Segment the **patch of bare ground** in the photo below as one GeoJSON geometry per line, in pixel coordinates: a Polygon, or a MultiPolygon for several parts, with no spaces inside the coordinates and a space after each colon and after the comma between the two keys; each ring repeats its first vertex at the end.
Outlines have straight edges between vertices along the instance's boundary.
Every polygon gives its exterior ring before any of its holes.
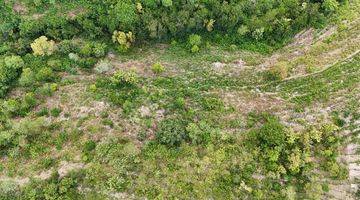
{"type": "Polygon", "coordinates": [[[229,63],[216,62],[212,63],[212,70],[216,73],[222,75],[234,76],[238,76],[242,74],[244,70],[251,69],[255,68],[253,67],[255,66],[248,66],[246,62],[245,61],[241,59],[238,59],[234,61],[229,63]]]}
{"type": "MultiPolygon", "coordinates": [[[[157,63],[158,59],[154,58],[150,55],[145,57],[141,60],[131,60],[123,61],[113,54],[109,54],[108,57],[108,61],[109,59],[111,66],[112,64],[112,69],[106,73],[106,74],[110,75],[119,70],[130,71],[130,70],[134,71],[139,75],[143,77],[151,77],[155,75],[152,71],[151,68],[153,64],[157,63]]],[[[161,64],[165,67],[166,71],[162,75],[169,76],[175,75],[179,73],[179,69],[174,68],[174,63],[165,62],[161,62],[161,64]]]]}
{"type": "Polygon", "coordinates": [[[67,13],[67,17],[72,20],[73,20],[79,15],[86,13],[86,9],[84,8],[76,8],[78,9],[71,10],[67,13]]]}
{"type": "Polygon", "coordinates": [[[61,161],[60,166],[57,171],[59,175],[60,179],[61,178],[69,174],[70,172],[79,170],[85,168],[85,164],[83,163],[73,163],[65,161],[61,161]]]}
{"type": "Polygon", "coordinates": [[[25,5],[19,2],[16,2],[13,6],[13,11],[19,14],[23,15],[27,13],[28,11],[25,5]]]}
{"type": "Polygon", "coordinates": [[[268,93],[258,93],[238,92],[223,92],[221,95],[225,104],[225,105],[233,107],[238,111],[243,114],[247,114],[254,111],[257,112],[276,112],[286,108],[286,107],[290,105],[285,101],[279,97],[273,94],[268,93]]]}

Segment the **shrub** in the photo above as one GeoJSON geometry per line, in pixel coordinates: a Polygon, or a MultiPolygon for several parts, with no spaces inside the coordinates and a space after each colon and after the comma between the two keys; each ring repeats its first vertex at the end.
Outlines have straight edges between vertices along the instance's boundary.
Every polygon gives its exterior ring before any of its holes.
{"type": "Polygon", "coordinates": [[[123,71],[119,70],[111,77],[111,81],[113,85],[117,86],[126,85],[135,85],[138,81],[138,75],[133,71],[123,71]]]}
{"type": "Polygon", "coordinates": [[[215,20],[213,19],[209,19],[211,20],[204,20],[204,25],[206,28],[208,32],[209,32],[213,31],[215,20]]]}
{"type": "Polygon", "coordinates": [[[69,59],[75,61],[75,62],[80,60],[80,57],[75,53],[69,53],[68,55],[69,59]]]}
{"type": "Polygon", "coordinates": [[[0,199],[5,200],[20,199],[20,189],[18,184],[14,182],[6,180],[0,182],[0,199]]]}
{"type": "Polygon", "coordinates": [[[44,67],[42,68],[38,71],[36,75],[36,79],[39,81],[53,81],[55,77],[55,75],[52,69],[48,67],[44,67]]]}
{"type": "Polygon", "coordinates": [[[172,0],[161,0],[163,6],[166,7],[171,7],[173,4],[172,0]]]}
{"type": "Polygon", "coordinates": [[[135,4],[130,1],[118,1],[109,12],[110,18],[108,18],[107,25],[109,28],[111,32],[115,30],[119,27],[123,28],[125,30],[133,30],[135,26],[135,24],[139,19],[139,17],[137,13],[137,9],[135,4]]]}
{"type": "Polygon", "coordinates": [[[323,9],[328,13],[332,13],[336,11],[337,10],[339,5],[338,1],[334,0],[324,0],[322,4],[323,9]]]}
{"type": "Polygon", "coordinates": [[[5,60],[0,60],[0,97],[3,97],[7,92],[10,87],[11,84],[15,81],[18,76],[21,69],[24,65],[24,62],[20,56],[9,56],[4,59],[5,60]]]}
{"type": "Polygon", "coordinates": [[[218,130],[214,129],[211,127],[205,121],[201,121],[198,123],[190,123],[186,128],[187,131],[191,142],[194,144],[208,144],[211,140],[211,138],[216,138],[214,137],[218,136],[218,130]]]}
{"type": "Polygon", "coordinates": [[[192,53],[196,53],[200,51],[200,50],[199,46],[195,45],[193,47],[192,45],[191,51],[192,53]]]}
{"type": "Polygon", "coordinates": [[[42,36],[37,39],[31,44],[31,47],[35,56],[39,56],[52,55],[55,50],[55,42],[51,40],[48,41],[48,39],[46,36],[42,36]]]}
{"type": "Polygon", "coordinates": [[[35,93],[29,92],[28,94],[27,92],[23,99],[21,106],[21,109],[23,113],[20,114],[24,115],[27,114],[29,111],[37,105],[37,100],[34,94],[35,93]]]}
{"type": "Polygon", "coordinates": [[[280,62],[270,68],[266,73],[266,79],[272,81],[282,80],[286,78],[288,75],[288,67],[286,62],[280,62]]]}
{"type": "Polygon", "coordinates": [[[132,32],[124,33],[126,32],[118,31],[114,31],[112,38],[112,39],[114,43],[118,43],[120,45],[119,47],[119,51],[122,52],[126,51],[130,48],[132,44],[135,40],[135,37],[132,32]]]}
{"type": "Polygon", "coordinates": [[[3,108],[3,112],[9,116],[11,117],[14,116],[18,115],[19,110],[21,105],[20,102],[14,99],[10,99],[6,101],[4,101],[2,106],[3,108]]]}
{"type": "Polygon", "coordinates": [[[56,83],[51,83],[53,84],[47,83],[46,82],[43,86],[37,89],[37,93],[44,96],[50,96],[57,90],[58,86],[56,83]]]}
{"type": "Polygon", "coordinates": [[[201,36],[196,34],[193,34],[189,36],[189,44],[192,46],[197,45],[197,46],[201,45],[201,36]]]}
{"type": "Polygon", "coordinates": [[[249,29],[246,25],[241,25],[237,30],[238,35],[241,36],[245,36],[247,33],[248,35],[249,29]]]}
{"type": "Polygon", "coordinates": [[[167,145],[171,147],[180,145],[182,142],[188,139],[188,135],[186,130],[186,126],[185,122],[179,119],[166,119],[162,121],[161,121],[158,127],[158,129],[156,133],[156,139],[159,143],[167,145]]]}
{"type": "Polygon", "coordinates": [[[160,63],[156,63],[152,65],[151,70],[154,72],[152,73],[159,74],[165,71],[165,67],[160,63]]]}
{"type": "Polygon", "coordinates": [[[65,55],[68,55],[69,53],[76,52],[77,48],[77,46],[70,40],[64,40],[60,42],[58,46],[58,52],[59,52],[65,55]]]}
{"type": "Polygon", "coordinates": [[[95,43],[92,50],[93,51],[93,55],[98,58],[103,57],[106,55],[107,51],[107,45],[104,43],[95,43]]]}
{"type": "Polygon", "coordinates": [[[59,108],[54,108],[50,110],[50,113],[52,117],[57,117],[61,115],[59,114],[63,111],[59,108]]]}
{"type": "Polygon", "coordinates": [[[191,36],[190,34],[188,41],[191,48],[191,52],[194,53],[199,52],[200,48],[198,47],[200,46],[202,42],[201,41],[201,36],[200,36],[196,34],[192,34],[191,36]]]}
{"type": "Polygon", "coordinates": [[[113,68],[111,64],[108,60],[100,60],[96,65],[94,69],[95,71],[96,72],[101,74],[104,73],[108,72],[113,68]]]}
{"type": "Polygon", "coordinates": [[[24,87],[31,86],[35,81],[35,75],[33,71],[29,68],[24,68],[26,69],[23,69],[21,76],[19,80],[19,84],[24,87]]]}

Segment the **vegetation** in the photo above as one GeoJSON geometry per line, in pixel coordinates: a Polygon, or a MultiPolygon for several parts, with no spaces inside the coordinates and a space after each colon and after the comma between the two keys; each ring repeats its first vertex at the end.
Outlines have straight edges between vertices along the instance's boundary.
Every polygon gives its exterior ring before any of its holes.
{"type": "MultiPolygon", "coordinates": [[[[0,3],[0,199],[209,199],[330,199],[338,195],[334,189],[353,184],[360,178],[349,171],[349,164],[359,166],[343,156],[345,148],[353,155],[358,155],[352,147],[358,140],[360,114],[359,93],[360,71],[359,44],[360,2],[351,0],[268,1],[236,0],[232,1],[202,0],[181,1],[177,0],[110,0],[100,1],[8,0],[0,3]]],[[[350,196],[359,196],[359,191],[352,190],[350,196]]]]}

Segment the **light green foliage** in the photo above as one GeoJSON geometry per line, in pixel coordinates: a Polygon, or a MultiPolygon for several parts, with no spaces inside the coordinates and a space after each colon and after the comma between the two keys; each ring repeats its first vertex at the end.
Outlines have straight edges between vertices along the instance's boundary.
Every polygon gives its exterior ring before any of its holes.
{"type": "Polygon", "coordinates": [[[239,35],[240,36],[244,36],[249,32],[249,28],[245,25],[241,25],[237,30],[237,32],[239,35]]]}
{"type": "Polygon", "coordinates": [[[36,79],[39,81],[53,81],[55,77],[55,75],[53,71],[50,67],[44,67],[40,69],[36,74],[36,79]]]}
{"type": "Polygon", "coordinates": [[[19,80],[19,84],[22,86],[26,87],[27,86],[31,86],[35,81],[35,75],[33,71],[29,68],[24,68],[26,69],[23,69],[21,76],[19,80]]]}
{"type": "Polygon", "coordinates": [[[335,0],[324,0],[322,4],[322,6],[325,10],[327,12],[331,13],[335,12],[338,8],[339,6],[339,2],[335,0]]]}
{"type": "Polygon", "coordinates": [[[217,138],[219,135],[219,130],[213,128],[208,124],[204,121],[200,121],[198,124],[194,123],[190,123],[186,128],[186,130],[188,133],[190,140],[193,144],[207,144],[213,139],[217,138]]]}
{"type": "MultiPolygon", "coordinates": [[[[0,184],[0,199],[7,200],[11,200],[10,196],[11,197],[17,198],[20,194],[19,189],[19,187],[15,182],[11,181],[1,181],[0,184]]],[[[0,144],[1,146],[1,142],[0,144]]]]}
{"type": "Polygon", "coordinates": [[[262,26],[262,28],[255,29],[252,33],[252,37],[256,40],[259,40],[263,38],[263,35],[265,30],[262,26]]]}
{"type": "Polygon", "coordinates": [[[111,77],[111,81],[113,85],[117,86],[126,85],[135,85],[138,81],[138,75],[133,71],[125,71],[119,70],[111,77]]]}
{"type": "Polygon", "coordinates": [[[201,39],[201,36],[196,34],[193,34],[189,36],[189,43],[191,46],[198,45],[198,46],[201,45],[202,42],[201,41],[202,37],[201,39]]]}
{"type": "Polygon", "coordinates": [[[8,56],[1,60],[0,61],[0,97],[3,97],[6,93],[15,79],[17,78],[21,69],[24,65],[24,62],[20,56],[8,56]]]}
{"type": "Polygon", "coordinates": [[[196,53],[200,51],[200,49],[198,45],[193,45],[191,49],[192,54],[193,53],[196,53]]]}
{"type": "Polygon", "coordinates": [[[191,52],[194,53],[195,53],[199,52],[200,48],[199,46],[200,46],[202,42],[201,40],[202,40],[200,35],[195,34],[191,34],[193,35],[190,35],[188,41],[191,48],[191,52]]]}
{"type": "Polygon", "coordinates": [[[34,41],[31,45],[32,51],[33,49],[33,54],[36,56],[40,56],[51,55],[55,51],[56,45],[55,47],[55,42],[51,40],[47,40],[49,39],[45,36],[42,36],[38,38],[34,40],[34,41]]]}
{"type": "Polygon", "coordinates": [[[160,63],[156,63],[152,65],[151,70],[154,71],[152,72],[156,74],[160,74],[163,73],[165,71],[165,67],[160,63]]]}
{"type": "Polygon", "coordinates": [[[139,19],[139,17],[137,13],[137,9],[135,4],[130,1],[119,1],[114,5],[113,9],[110,9],[109,13],[111,18],[107,18],[107,25],[109,28],[111,32],[112,32],[119,28],[123,28],[123,30],[130,30],[134,29],[135,24],[139,19]]]}
{"type": "Polygon", "coordinates": [[[173,4],[172,0],[161,0],[163,6],[166,7],[171,7],[173,4]]]}

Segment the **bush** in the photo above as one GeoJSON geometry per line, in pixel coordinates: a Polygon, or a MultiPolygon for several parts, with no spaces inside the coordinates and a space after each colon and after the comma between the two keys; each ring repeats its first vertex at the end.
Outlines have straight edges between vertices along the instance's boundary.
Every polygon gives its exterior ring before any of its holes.
{"type": "Polygon", "coordinates": [[[191,48],[191,52],[194,53],[198,52],[200,50],[199,46],[200,46],[202,42],[201,41],[201,36],[200,36],[196,34],[192,34],[191,36],[190,34],[188,41],[191,48]]]}
{"type": "Polygon", "coordinates": [[[20,56],[9,56],[4,58],[4,60],[0,60],[0,97],[3,97],[7,92],[11,85],[16,79],[18,77],[22,67],[24,66],[24,62],[20,56]]]}
{"type": "Polygon", "coordinates": [[[119,27],[121,27],[125,30],[133,30],[135,26],[135,23],[139,20],[139,16],[137,14],[137,9],[135,4],[130,1],[118,1],[114,6],[109,12],[110,18],[109,16],[107,24],[111,32],[115,30],[119,27]]]}
{"type": "Polygon", "coordinates": [[[118,31],[114,31],[112,38],[112,39],[114,43],[118,43],[120,45],[119,47],[119,51],[122,52],[126,51],[130,48],[132,44],[135,40],[135,37],[132,32],[124,33],[126,32],[118,31]]]}
{"type": "Polygon", "coordinates": [[[280,62],[270,68],[266,73],[266,79],[272,81],[276,81],[285,79],[288,75],[288,67],[286,62],[280,62]]]}
{"type": "Polygon", "coordinates": [[[325,12],[329,13],[333,13],[333,12],[337,11],[339,5],[338,1],[334,0],[324,0],[322,4],[322,6],[325,11],[325,12]]]}
{"type": "Polygon", "coordinates": [[[59,114],[63,111],[59,108],[54,108],[50,110],[50,113],[52,117],[57,117],[61,115],[59,114]]]}
{"type": "Polygon", "coordinates": [[[55,42],[51,40],[48,41],[48,39],[46,36],[42,36],[37,39],[31,44],[31,47],[35,56],[39,56],[52,55],[55,50],[55,42]]]}
{"type": "Polygon", "coordinates": [[[131,85],[135,85],[138,81],[138,75],[133,71],[120,71],[122,70],[118,71],[111,77],[111,81],[114,86],[131,85]]]}
{"type": "Polygon", "coordinates": [[[42,68],[38,71],[36,75],[36,79],[39,81],[53,81],[55,79],[55,75],[53,71],[50,67],[44,67],[42,68]]]}
{"type": "Polygon", "coordinates": [[[159,125],[158,124],[158,129],[156,133],[156,139],[159,143],[172,147],[180,145],[182,142],[187,140],[188,139],[188,135],[186,129],[186,123],[183,121],[179,119],[166,119],[162,121],[161,121],[159,125]]]}
{"type": "Polygon", "coordinates": [[[20,102],[14,99],[10,99],[8,100],[3,102],[2,109],[3,107],[3,112],[6,114],[11,117],[18,115],[19,109],[20,111],[20,106],[21,106],[20,102]]]}
{"type": "Polygon", "coordinates": [[[96,72],[101,74],[104,73],[108,72],[113,68],[111,64],[108,60],[100,60],[96,65],[94,69],[95,71],[96,72]]]}
{"type": "Polygon", "coordinates": [[[172,0],[161,0],[163,6],[166,7],[171,7],[173,4],[172,0]]]}
{"type": "Polygon", "coordinates": [[[190,141],[194,144],[208,144],[211,140],[211,138],[215,138],[219,135],[219,131],[210,127],[205,121],[201,121],[198,123],[190,123],[186,128],[187,131],[189,136],[190,141]]]}
{"type": "Polygon", "coordinates": [[[31,86],[35,81],[35,75],[33,71],[29,68],[24,68],[26,69],[23,69],[21,76],[19,80],[19,84],[24,87],[31,86]]]}
{"type": "Polygon", "coordinates": [[[165,67],[160,63],[156,63],[152,65],[151,70],[154,72],[152,73],[158,74],[163,73],[165,71],[165,67]]]}

